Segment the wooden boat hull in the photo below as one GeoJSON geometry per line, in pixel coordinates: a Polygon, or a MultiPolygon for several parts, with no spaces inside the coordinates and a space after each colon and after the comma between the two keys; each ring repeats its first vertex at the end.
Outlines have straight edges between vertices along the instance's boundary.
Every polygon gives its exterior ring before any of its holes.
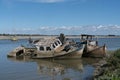
{"type": "Polygon", "coordinates": [[[24,48],[20,46],[21,47],[18,47],[16,48],[7,55],[9,57],[13,57],[22,56],[22,55],[24,52],[24,48]]]}
{"type": "Polygon", "coordinates": [[[60,59],[66,59],[77,58],[81,58],[83,51],[83,49],[74,48],[68,51],[69,52],[64,51],[58,52],[59,53],[49,52],[44,53],[46,52],[41,53],[43,52],[38,52],[34,54],[33,54],[32,58],[38,58],[43,59],[47,58],[45,59],[49,58],[60,59]]]}
{"type": "Polygon", "coordinates": [[[45,59],[51,58],[60,59],[66,59],[77,58],[81,58],[83,53],[84,48],[80,48],[74,47],[70,49],[70,50],[66,52],[66,51],[57,52],[53,51],[45,51],[41,52],[43,51],[38,51],[34,48],[28,48],[22,47],[18,47],[16,48],[7,55],[9,57],[14,57],[29,56],[31,58],[36,59],[34,58],[45,59]]]}
{"type": "Polygon", "coordinates": [[[14,50],[9,54],[7,55],[10,56],[16,57],[23,56],[30,56],[32,58],[41,58],[39,59],[48,58],[57,58],[61,59],[66,58],[66,59],[68,58],[72,59],[70,58],[81,58],[81,57],[83,53],[84,48],[78,47],[76,43],[74,41],[66,40],[63,34],[61,34],[61,36],[57,38],[51,39],[44,39],[40,41],[40,40],[38,41],[37,39],[37,42],[31,43],[31,40],[29,41],[30,43],[29,45],[23,46],[22,45],[23,49],[20,49],[20,48],[14,51],[14,50]]]}
{"type": "Polygon", "coordinates": [[[86,45],[85,49],[84,50],[83,56],[94,57],[102,57],[106,56],[106,48],[107,50],[106,45],[100,46],[86,45]]]}

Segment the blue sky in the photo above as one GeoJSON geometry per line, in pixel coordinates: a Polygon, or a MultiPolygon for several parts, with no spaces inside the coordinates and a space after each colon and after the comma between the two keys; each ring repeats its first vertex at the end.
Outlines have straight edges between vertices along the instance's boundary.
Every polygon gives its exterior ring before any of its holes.
{"type": "Polygon", "coordinates": [[[94,34],[113,34],[120,35],[120,11],[120,0],[0,0],[0,33],[12,33],[39,34],[57,34],[61,33],[70,34],[94,34]]]}

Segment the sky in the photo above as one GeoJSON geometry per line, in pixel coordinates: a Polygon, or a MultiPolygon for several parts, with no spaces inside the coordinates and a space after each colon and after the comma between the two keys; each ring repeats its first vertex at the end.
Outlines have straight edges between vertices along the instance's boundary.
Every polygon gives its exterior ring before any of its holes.
{"type": "Polygon", "coordinates": [[[77,35],[82,34],[91,34],[96,35],[94,34],[101,35],[107,35],[109,34],[120,35],[120,0],[0,0],[0,34],[4,33],[11,34],[54,34],[58,34],[63,33],[68,35],[69,34],[77,35]]]}

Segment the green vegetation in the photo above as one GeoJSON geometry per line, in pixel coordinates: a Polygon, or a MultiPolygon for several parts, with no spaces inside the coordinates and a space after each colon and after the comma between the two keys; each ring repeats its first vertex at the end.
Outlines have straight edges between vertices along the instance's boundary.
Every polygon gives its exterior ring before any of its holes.
{"type": "Polygon", "coordinates": [[[114,56],[118,58],[119,60],[120,58],[120,49],[119,49],[115,51],[114,56]]]}
{"type": "Polygon", "coordinates": [[[102,67],[104,71],[105,72],[101,75],[103,76],[101,76],[96,80],[120,80],[120,49],[116,50],[115,52],[111,53],[110,57],[105,60],[107,60],[107,64],[102,67]]]}

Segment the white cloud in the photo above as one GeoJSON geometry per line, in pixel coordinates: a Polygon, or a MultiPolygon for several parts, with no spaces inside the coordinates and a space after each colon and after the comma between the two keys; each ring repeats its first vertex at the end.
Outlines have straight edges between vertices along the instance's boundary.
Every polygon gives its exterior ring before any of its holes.
{"type": "Polygon", "coordinates": [[[70,35],[76,35],[85,34],[100,35],[108,35],[109,34],[120,35],[120,31],[119,33],[120,29],[120,26],[116,25],[107,25],[109,26],[102,25],[98,25],[96,26],[63,26],[59,27],[47,26],[41,26],[38,28],[28,28],[14,29],[14,32],[19,34],[23,33],[24,34],[43,34],[50,35],[54,35],[62,33],[70,35]]]}
{"type": "Polygon", "coordinates": [[[103,25],[99,25],[98,27],[97,25],[97,29],[103,28],[104,26],[103,25]]]}

